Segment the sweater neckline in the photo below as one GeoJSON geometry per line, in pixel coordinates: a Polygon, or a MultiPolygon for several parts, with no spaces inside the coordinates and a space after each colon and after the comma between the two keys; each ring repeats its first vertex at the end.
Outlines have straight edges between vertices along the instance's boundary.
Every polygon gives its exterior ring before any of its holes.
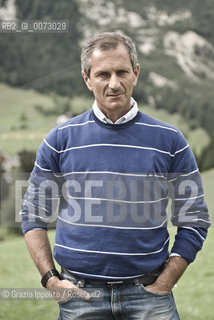
{"type": "Polygon", "coordinates": [[[98,119],[94,113],[92,108],[92,110],[91,111],[93,119],[98,125],[108,129],[111,129],[116,130],[126,128],[133,125],[140,117],[140,114],[139,109],[135,117],[129,121],[121,124],[115,124],[105,123],[98,119]]]}

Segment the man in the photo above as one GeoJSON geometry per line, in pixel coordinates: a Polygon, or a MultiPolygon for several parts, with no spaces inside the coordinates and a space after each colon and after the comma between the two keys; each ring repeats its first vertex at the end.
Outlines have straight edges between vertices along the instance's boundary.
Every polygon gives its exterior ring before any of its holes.
{"type": "Polygon", "coordinates": [[[42,285],[49,289],[70,289],[71,299],[66,295],[59,298],[60,314],[58,319],[155,319],[160,320],[179,319],[171,290],[201,248],[206,236],[209,223],[207,208],[204,202],[200,176],[194,157],[183,136],[176,128],[148,116],[138,110],[137,103],[132,97],[133,88],[137,83],[140,69],[134,44],[129,37],[114,33],[103,33],[91,39],[82,51],[82,76],[89,90],[93,92],[95,101],[92,109],[85,113],[72,119],[52,130],[40,146],[22,211],[22,224],[28,249],[42,277],[42,285]],[[54,257],[62,268],[61,276],[55,269],[46,230],[56,208],[58,212],[54,257]],[[166,208],[169,196],[172,200],[172,221],[178,230],[170,256],[168,252],[169,236],[167,230],[166,208]],[[97,300],[93,295],[97,288],[99,292],[97,300]],[[56,198],[61,198],[58,207],[56,198]],[[82,296],[77,298],[74,294],[82,296]]]}

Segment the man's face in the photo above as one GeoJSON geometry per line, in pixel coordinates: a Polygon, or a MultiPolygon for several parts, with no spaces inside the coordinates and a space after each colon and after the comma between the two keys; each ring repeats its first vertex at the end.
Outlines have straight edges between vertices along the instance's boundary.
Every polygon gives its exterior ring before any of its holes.
{"type": "Polygon", "coordinates": [[[128,112],[130,108],[130,100],[133,89],[137,82],[139,71],[139,66],[138,64],[133,72],[133,69],[128,51],[124,45],[120,44],[115,48],[103,51],[99,50],[94,50],[91,56],[91,63],[90,78],[82,71],[82,75],[89,90],[93,92],[99,108],[108,117],[115,113],[121,116],[128,112]]]}

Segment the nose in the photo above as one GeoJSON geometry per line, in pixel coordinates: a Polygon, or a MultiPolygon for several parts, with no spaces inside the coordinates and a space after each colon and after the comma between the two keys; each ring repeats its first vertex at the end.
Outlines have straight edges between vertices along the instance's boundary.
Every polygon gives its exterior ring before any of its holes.
{"type": "Polygon", "coordinates": [[[109,88],[113,90],[113,91],[117,91],[120,87],[120,82],[118,76],[116,74],[112,74],[109,80],[109,88]]]}

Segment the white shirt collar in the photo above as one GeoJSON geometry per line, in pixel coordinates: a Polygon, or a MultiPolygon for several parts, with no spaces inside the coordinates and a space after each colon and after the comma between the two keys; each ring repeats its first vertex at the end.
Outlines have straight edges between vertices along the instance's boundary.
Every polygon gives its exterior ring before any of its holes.
{"type": "Polygon", "coordinates": [[[138,110],[138,106],[136,101],[132,98],[131,99],[131,106],[132,106],[130,110],[124,115],[113,123],[110,119],[107,118],[104,114],[99,108],[97,104],[96,99],[94,102],[92,108],[93,106],[93,111],[96,117],[101,121],[105,123],[114,124],[122,124],[127,122],[133,119],[137,114],[138,110]]]}

